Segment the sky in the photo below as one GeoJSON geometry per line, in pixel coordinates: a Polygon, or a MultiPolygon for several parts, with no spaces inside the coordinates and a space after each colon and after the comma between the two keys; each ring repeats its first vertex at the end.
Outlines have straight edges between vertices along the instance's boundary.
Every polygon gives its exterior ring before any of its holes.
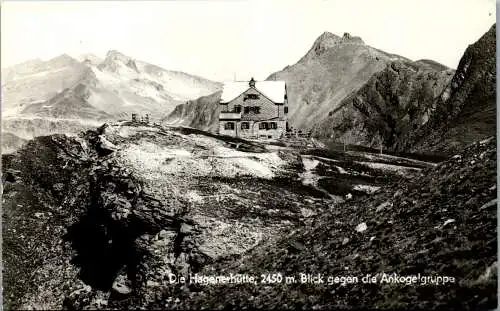
{"type": "Polygon", "coordinates": [[[259,80],[265,79],[272,73],[297,62],[310,48],[317,37],[326,31],[342,36],[344,32],[361,37],[365,43],[376,48],[412,59],[432,59],[455,69],[468,45],[480,38],[496,21],[495,0],[264,0],[239,0],[105,1],[10,1],[1,2],[1,64],[3,68],[31,59],[49,59],[65,53],[72,56],[91,53],[103,58],[109,50],[117,50],[131,57],[169,69],[182,71],[218,81],[247,80],[252,76],[259,80]]]}

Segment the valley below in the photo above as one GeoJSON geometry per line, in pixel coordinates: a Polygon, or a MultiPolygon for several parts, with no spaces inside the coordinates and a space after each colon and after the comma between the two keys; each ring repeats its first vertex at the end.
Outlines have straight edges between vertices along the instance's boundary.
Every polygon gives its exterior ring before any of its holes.
{"type": "Polygon", "coordinates": [[[437,164],[381,154],[351,151],[343,152],[315,147],[298,147],[282,142],[249,141],[194,129],[148,125],[124,121],[111,123],[70,136],[61,134],[39,137],[29,141],[16,152],[2,156],[3,212],[4,307],[8,309],[119,309],[283,308],[382,307],[401,308],[434,306],[436,300],[443,308],[468,309],[477,306],[489,307],[496,304],[496,234],[496,140],[492,138],[471,145],[464,152],[437,164]],[[336,285],[279,282],[262,284],[260,275],[297,276],[301,273],[353,276],[382,273],[453,276],[457,282],[438,286],[402,286],[376,284],[336,285]],[[260,282],[218,285],[172,282],[172,277],[187,279],[195,274],[202,276],[253,275],[260,282]]]}

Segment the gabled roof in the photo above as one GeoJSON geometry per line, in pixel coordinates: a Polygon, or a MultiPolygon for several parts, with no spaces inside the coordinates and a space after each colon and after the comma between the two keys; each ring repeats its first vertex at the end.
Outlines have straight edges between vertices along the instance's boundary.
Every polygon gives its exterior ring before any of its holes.
{"type": "MultiPolygon", "coordinates": [[[[275,103],[284,103],[285,87],[285,81],[255,81],[255,87],[256,89],[275,103]]],[[[234,99],[244,92],[250,88],[248,81],[242,81],[240,82],[230,82],[224,83],[223,90],[220,102],[222,103],[226,103],[234,99]]]]}

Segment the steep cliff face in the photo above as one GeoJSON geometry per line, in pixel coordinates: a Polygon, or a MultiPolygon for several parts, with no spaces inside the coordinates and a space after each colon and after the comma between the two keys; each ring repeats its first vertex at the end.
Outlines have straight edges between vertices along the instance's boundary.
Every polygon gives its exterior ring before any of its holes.
{"type": "Polygon", "coordinates": [[[218,123],[220,109],[219,104],[221,96],[221,92],[220,91],[210,95],[201,97],[197,99],[188,101],[187,103],[176,106],[173,112],[166,117],[163,121],[167,124],[174,126],[182,126],[195,128],[215,133],[218,132],[219,122],[218,123]]]}
{"type": "Polygon", "coordinates": [[[290,124],[297,128],[308,129],[313,125],[323,121],[331,110],[336,109],[341,101],[352,92],[356,90],[369,80],[373,74],[384,69],[389,62],[397,60],[405,60],[405,58],[378,50],[365,44],[361,38],[352,36],[346,33],[342,38],[331,33],[326,32],[318,37],[307,54],[294,65],[288,66],[281,71],[271,74],[267,80],[286,80],[290,108],[289,113],[290,124]]]}
{"type": "Polygon", "coordinates": [[[399,147],[400,142],[406,140],[409,134],[428,122],[430,116],[436,107],[436,101],[452,79],[454,71],[448,68],[439,71],[435,71],[436,65],[430,66],[422,62],[395,61],[388,64],[384,70],[374,74],[366,84],[341,101],[338,108],[330,111],[328,118],[314,127],[313,135],[351,144],[357,144],[377,148],[381,144],[388,149],[395,149],[399,147]]]}
{"type": "Polygon", "coordinates": [[[415,133],[414,137],[400,147],[415,151],[424,150],[431,150],[451,153],[456,152],[467,145],[496,133],[496,25],[493,25],[478,41],[468,47],[460,61],[459,65],[452,80],[436,103],[436,110],[427,124],[415,133]]]}

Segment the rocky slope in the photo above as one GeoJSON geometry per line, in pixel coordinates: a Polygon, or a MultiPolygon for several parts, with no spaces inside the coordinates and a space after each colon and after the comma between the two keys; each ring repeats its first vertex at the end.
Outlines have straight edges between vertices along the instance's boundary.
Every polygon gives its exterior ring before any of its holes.
{"type": "Polygon", "coordinates": [[[438,66],[428,66],[421,62],[397,61],[388,64],[385,69],[373,75],[361,88],[342,100],[338,107],[330,112],[327,118],[315,126],[313,132],[313,136],[354,144],[377,148],[381,143],[385,149],[393,150],[398,148],[401,141],[405,141],[411,133],[427,123],[436,107],[436,102],[453,77],[454,71],[447,68],[438,71],[434,69],[438,66]]]}
{"type": "Polygon", "coordinates": [[[167,124],[175,126],[183,126],[190,127],[207,131],[217,133],[219,129],[219,122],[218,124],[220,109],[219,103],[221,97],[221,93],[220,91],[213,94],[201,97],[197,99],[188,101],[187,103],[176,106],[173,112],[166,117],[163,121],[167,124]]]}
{"type": "Polygon", "coordinates": [[[235,138],[223,137],[194,129],[139,125],[122,122],[90,130],[77,136],[57,135],[38,137],[26,143],[18,152],[2,156],[3,211],[4,308],[9,309],[46,309],[104,307],[116,309],[137,307],[164,308],[184,291],[193,293],[201,289],[197,285],[181,289],[168,284],[169,273],[186,276],[214,263],[240,257],[253,248],[259,247],[299,227],[310,226],[312,219],[327,212],[346,198],[366,197],[390,181],[410,178],[431,164],[416,161],[364,154],[336,154],[314,149],[306,150],[254,143],[235,138]]]}
{"type": "Polygon", "coordinates": [[[497,252],[496,215],[497,199],[496,176],[496,140],[491,138],[470,146],[462,153],[435,167],[421,172],[420,176],[410,181],[397,182],[368,198],[359,198],[329,210],[320,217],[310,226],[299,227],[289,235],[272,241],[252,250],[240,259],[217,263],[202,270],[207,275],[249,274],[257,276],[281,273],[283,281],[253,284],[204,286],[200,293],[184,295],[177,304],[167,305],[182,308],[232,308],[236,309],[257,308],[312,309],[353,308],[469,310],[491,310],[497,306],[497,252]],[[315,284],[300,281],[299,273],[322,274],[324,283],[315,284]],[[405,279],[399,283],[389,280],[386,276],[395,274],[405,277],[415,276],[414,281],[405,279]],[[449,277],[447,283],[437,283],[436,276],[449,277]],[[363,283],[362,276],[376,277],[367,283],[363,283]],[[293,276],[297,282],[285,282],[285,276],[293,276]],[[359,278],[357,284],[345,278],[350,276],[359,278]],[[424,281],[424,277],[432,276],[434,281],[424,281]]]}
{"type": "Polygon", "coordinates": [[[382,71],[375,74],[367,83],[344,99],[337,108],[331,110],[328,118],[315,127],[314,136],[373,147],[382,144],[386,149],[403,152],[437,152],[449,155],[458,152],[470,143],[494,135],[496,128],[495,97],[496,73],[495,61],[496,49],[495,24],[489,31],[467,49],[462,58],[456,71],[451,70],[432,61],[424,60],[413,62],[392,62],[382,71]]]}
{"type": "Polygon", "coordinates": [[[265,147],[235,139],[225,141],[201,132],[176,132],[157,127],[129,126],[125,124],[102,127],[74,137],[59,135],[39,137],[29,142],[16,153],[3,156],[3,212],[4,304],[5,308],[29,308],[60,309],[64,305],[76,307],[83,304],[99,305],[103,301],[118,299],[133,290],[136,296],[146,300],[152,287],[160,290],[164,286],[151,278],[165,277],[169,272],[195,271],[208,262],[242,253],[262,241],[272,238],[292,224],[301,222],[310,213],[317,213],[326,208],[329,200],[322,200],[324,194],[289,178],[289,170],[302,165],[299,155],[286,155],[278,151],[268,151],[265,147]],[[289,195],[289,201],[276,200],[277,191],[289,195]]]}
{"type": "Polygon", "coordinates": [[[313,45],[306,55],[295,64],[270,75],[267,80],[286,80],[290,107],[289,114],[291,125],[297,128],[305,129],[316,123],[323,121],[331,110],[337,108],[341,100],[367,82],[373,74],[384,69],[389,62],[397,60],[407,60],[403,57],[387,53],[365,45],[361,38],[352,36],[346,33],[342,38],[331,33],[326,32],[317,38],[313,45]]]}
{"type": "Polygon", "coordinates": [[[496,23],[476,42],[468,47],[460,61],[459,65],[452,80],[436,103],[436,110],[427,124],[416,132],[413,138],[401,147],[416,151],[423,149],[451,153],[456,152],[471,143],[489,136],[496,134],[496,23]]]}

